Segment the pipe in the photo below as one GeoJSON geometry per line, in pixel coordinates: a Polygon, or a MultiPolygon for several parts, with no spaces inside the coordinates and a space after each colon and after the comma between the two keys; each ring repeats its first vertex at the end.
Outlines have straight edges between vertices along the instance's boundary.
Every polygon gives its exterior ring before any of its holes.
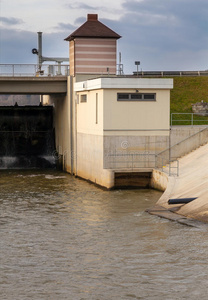
{"type": "Polygon", "coordinates": [[[39,71],[41,71],[42,61],[42,32],[38,32],[38,67],[39,71]]]}
{"type": "Polygon", "coordinates": [[[186,204],[198,198],[196,197],[194,198],[185,198],[171,199],[168,200],[168,204],[186,204]]]}

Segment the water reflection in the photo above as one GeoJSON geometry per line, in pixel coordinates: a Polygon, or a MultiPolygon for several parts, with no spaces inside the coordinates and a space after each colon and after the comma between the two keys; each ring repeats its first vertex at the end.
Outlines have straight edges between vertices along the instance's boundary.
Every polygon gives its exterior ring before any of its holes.
{"type": "Polygon", "coordinates": [[[90,184],[64,173],[53,171],[41,171],[1,172],[0,183],[1,188],[0,197],[0,205],[1,209],[0,222],[1,299],[10,300],[39,299],[76,299],[104,300],[113,299],[155,299],[206,299],[207,271],[206,262],[208,258],[207,250],[208,242],[206,233],[198,229],[186,227],[145,213],[145,209],[154,204],[160,196],[161,192],[150,190],[126,190],[104,191],[90,184]]]}

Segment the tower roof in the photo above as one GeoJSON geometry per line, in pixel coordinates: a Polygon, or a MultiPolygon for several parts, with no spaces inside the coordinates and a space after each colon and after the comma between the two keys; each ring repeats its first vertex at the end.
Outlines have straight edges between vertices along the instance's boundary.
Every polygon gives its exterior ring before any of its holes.
{"type": "Polygon", "coordinates": [[[118,39],[122,37],[99,21],[98,20],[98,15],[96,14],[88,14],[87,17],[87,21],[71,34],[64,40],[69,41],[70,41],[78,37],[79,38],[107,38],[118,39]]]}

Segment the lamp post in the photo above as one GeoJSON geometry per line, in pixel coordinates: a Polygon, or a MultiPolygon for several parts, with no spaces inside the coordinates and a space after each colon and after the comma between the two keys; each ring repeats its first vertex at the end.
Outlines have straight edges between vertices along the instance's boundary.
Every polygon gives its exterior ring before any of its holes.
{"type": "Polygon", "coordinates": [[[140,61],[135,61],[135,65],[137,66],[137,78],[138,76],[138,66],[140,65],[140,61]]]}

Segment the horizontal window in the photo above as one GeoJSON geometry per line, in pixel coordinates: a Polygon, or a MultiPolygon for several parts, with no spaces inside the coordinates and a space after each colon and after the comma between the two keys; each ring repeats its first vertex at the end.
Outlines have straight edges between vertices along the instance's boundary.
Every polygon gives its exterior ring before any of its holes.
{"type": "Polygon", "coordinates": [[[156,101],[156,93],[118,93],[117,96],[117,101],[156,101]]]}
{"type": "Polygon", "coordinates": [[[80,98],[80,102],[82,103],[87,102],[87,94],[82,94],[80,98]]]}

